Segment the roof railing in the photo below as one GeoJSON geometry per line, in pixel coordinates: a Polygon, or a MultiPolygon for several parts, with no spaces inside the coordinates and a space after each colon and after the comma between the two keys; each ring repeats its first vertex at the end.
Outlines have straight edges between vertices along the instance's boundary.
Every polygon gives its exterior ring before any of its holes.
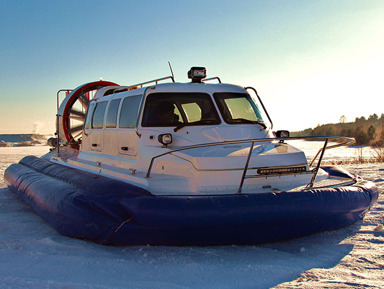
{"type": "Polygon", "coordinates": [[[210,78],[202,79],[203,82],[214,80],[217,80],[219,82],[217,83],[222,83],[220,78],[218,77],[212,77],[210,78]]]}
{"type": "Polygon", "coordinates": [[[120,88],[115,89],[113,93],[117,93],[125,91],[133,90],[134,89],[141,88],[152,83],[153,83],[156,85],[161,81],[170,80],[174,83],[175,81],[173,76],[168,76],[166,77],[160,78],[144,82],[128,86],[118,87],[120,88]]]}

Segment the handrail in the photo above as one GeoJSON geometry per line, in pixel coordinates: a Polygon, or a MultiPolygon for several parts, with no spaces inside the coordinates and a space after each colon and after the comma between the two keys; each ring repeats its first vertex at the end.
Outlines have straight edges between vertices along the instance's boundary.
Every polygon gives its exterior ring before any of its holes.
{"type": "Polygon", "coordinates": [[[260,103],[261,104],[264,111],[269,120],[270,124],[271,122],[271,128],[270,128],[272,131],[273,127],[273,123],[263,103],[259,95],[258,94],[256,89],[252,87],[245,87],[245,91],[246,90],[250,89],[254,91],[260,103]]]}
{"type": "Polygon", "coordinates": [[[241,180],[237,193],[241,193],[242,188],[246,175],[246,173],[248,169],[249,163],[253,150],[254,144],[256,142],[251,142],[250,150],[249,151],[246,162],[243,172],[241,180]]]}
{"type": "MultiPolygon", "coordinates": [[[[352,145],[356,140],[354,138],[337,136],[330,137],[320,136],[320,138],[328,138],[332,139],[336,138],[343,139],[350,139],[351,141],[344,144],[345,143],[331,145],[326,147],[326,148],[331,149],[345,145],[352,145]]],[[[309,164],[309,166],[312,166],[317,157],[325,148],[321,148],[316,154],[314,158],[313,158],[309,164]]]]}
{"type": "Polygon", "coordinates": [[[310,163],[313,164],[313,163],[321,151],[321,156],[318,163],[316,168],[312,171],[314,174],[311,181],[307,186],[307,188],[312,188],[319,170],[324,153],[327,148],[330,149],[346,145],[354,144],[355,140],[354,138],[338,136],[303,136],[301,137],[291,137],[269,138],[256,139],[236,140],[219,142],[211,143],[199,144],[181,147],[171,150],[153,157],[150,162],[147,172],[146,177],[149,178],[153,166],[154,160],[165,155],[189,149],[206,147],[213,146],[227,145],[232,144],[251,143],[246,163],[244,167],[243,172],[238,191],[240,194],[242,189],[243,184],[248,168],[249,161],[251,157],[253,149],[255,143],[260,142],[273,142],[280,141],[303,140],[326,140],[324,145],[315,156],[310,163]],[[331,140],[336,140],[340,143],[328,146],[328,142],[331,140]]]}
{"type": "MultiPolygon", "coordinates": [[[[307,187],[310,188],[312,188],[317,176],[317,174],[320,168],[321,162],[323,158],[325,151],[327,147],[328,142],[328,138],[326,138],[325,141],[323,148],[319,150],[323,151],[321,152],[319,160],[317,165],[315,169],[314,170],[314,174],[312,178],[310,183],[309,183],[307,187]]],[[[316,154],[316,158],[317,156],[319,154],[316,154]]]]}
{"type": "Polygon", "coordinates": [[[57,112],[59,109],[59,103],[60,93],[63,92],[67,92],[68,94],[74,90],[71,89],[60,89],[57,93],[57,112]]]}
{"type": "Polygon", "coordinates": [[[151,83],[155,83],[156,86],[158,83],[158,82],[166,80],[171,79],[174,84],[175,81],[173,76],[168,76],[166,77],[160,78],[144,82],[128,86],[123,86],[115,89],[114,92],[115,93],[117,92],[121,92],[129,90],[132,88],[134,89],[138,87],[142,88],[143,86],[151,83]]]}
{"type": "Polygon", "coordinates": [[[59,113],[59,109],[60,105],[59,106],[60,94],[61,92],[65,92],[68,94],[72,92],[74,90],[70,89],[60,89],[57,93],[57,106],[56,123],[56,127],[57,145],[58,143],[57,150],[57,156],[61,155],[60,154],[60,146],[59,123],[59,117],[60,117],[59,113]]]}
{"type": "Polygon", "coordinates": [[[214,80],[216,80],[220,83],[222,83],[220,78],[218,77],[212,77],[210,78],[206,78],[201,80],[204,82],[214,80]]]}

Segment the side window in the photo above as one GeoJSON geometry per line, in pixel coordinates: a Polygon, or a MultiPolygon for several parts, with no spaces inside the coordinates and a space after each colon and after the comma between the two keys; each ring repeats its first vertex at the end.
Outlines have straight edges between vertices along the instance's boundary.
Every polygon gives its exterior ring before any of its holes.
{"type": "Polygon", "coordinates": [[[85,122],[85,129],[90,129],[92,117],[95,105],[95,102],[91,102],[88,108],[85,122]]]}
{"type": "Polygon", "coordinates": [[[92,128],[96,129],[100,129],[103,128],[104,117],[107,103],[105,100],[104,102],[100,102],[96,104],[96,106],[95,110],[93,114],[92,121],[92,128]]]}
{"type": "Polygon", "coordinates": [[[116,100],[112,100],[109,105],[108,108],[106,119],[106,128],[115,128],[117,125],[117,120],[118,110],[120,103],[120,99],[114,99],[116,100]]]}
{"type": "Polygon", "coordinates": [[[119,127],[122,128],[133,128],[137,125],[136,124],[138,113],[141,97],[141,95],[137,95],[133,96],[130,96],[125,98],[122,104],[120,114],[119,123],[119,127]]]}

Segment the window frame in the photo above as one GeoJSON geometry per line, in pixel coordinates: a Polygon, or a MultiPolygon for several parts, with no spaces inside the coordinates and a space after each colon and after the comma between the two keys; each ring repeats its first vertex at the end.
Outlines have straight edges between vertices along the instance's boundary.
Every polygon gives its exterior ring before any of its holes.
{"type": "Polygon", "coordinates": [[[84,130],[92,129],[91,128],[92,121],[93,115],[93,113],[97,103],[95,101],[91,101],[93,102],[90,102],[87,109],[86,116],[84,122],[84,130]]]}
{"type": "Polygon", "coordinates": [[[121,98],[117,98],[110,100],[110,101],[106,109],[105,122],[105,129],[113,129],[118,127],[119,115],[121,103],[122,103],[121,98]],[[113,102],[114,103],[115,103],[118,102],[116,110],[116,114],[114,126],[112,126],[108,125],[108,119],[109,113],[113,102]]]}
{"type": "Polygon", "coordinates": [[[211,95],[207,92],[154,92],[147,95],[146,97],[142,115],[141,123],[141,127],[175,127],[175,125],[170,123],[168,124],[158,124],[151,122],[150,115],[154,112],[152,107],[153,103],[156,103],[156,98],[159,98],[159,102],[164,101],[169,101],[173,103],[175,107],[175,111],[180,117],[181,125],[186,126],[218,125],[221,124],[221,119],[211,95]],[[182,106],[184,104],[189,104],[191,103],[196,103],[200,108],[202,115],[200,121],[188,122],[188,116],[182,106]],[[203,114],[209,111],[203,111],[201,105],[200,107],[199,102],[208,101],[209,105],[210,113],[213,113],[213,123],[204,123],[204,119],[203,114]],[[195,97],[201,97],[198,101],[192,102],[194,101],[182,101],[184,95],[186,100],[190,96],[192,100],[195,97]]]}
{"type": "Polygon", "coordinates": [[[118,128],[125,129],[131,129],[136,127],[138,120],[138,119],[140,116],[140,112],[139,112],[142,99],[143,95],[141,94],[137,94],[133,95],[130,95],[123,98],[120,104],[119,112],[118,117],[118,128]],[[138,100],[136,108],[136,115],[134,124],[131,126],[121,126],[121,121],[123,114],[124,103],[127,99],[131,99],[133,98],[135,97],[139,98],[136,100],[138,100]]]}
{"type": "Polygon", "coordinates": [[[105,118],[106,110],[108,102],[109,101],[99,101],[101,102],[97,102],[95,108],[93,110],[91,124],[91,129],[102,129],[104,128],[105,118]],[[97,111],[97,108],[101,105],[105,106],[104,107],[103,111],[104,110],[101,122],[96,128],[94,125],[95,115],[97,111]],[[101,126],[98,126],[100,125],[101,123],[101,126]]]}

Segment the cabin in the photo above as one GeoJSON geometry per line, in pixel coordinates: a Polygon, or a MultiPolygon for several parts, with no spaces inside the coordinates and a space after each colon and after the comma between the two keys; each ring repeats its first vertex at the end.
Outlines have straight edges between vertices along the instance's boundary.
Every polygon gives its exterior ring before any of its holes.
{"type": "Polygon", "coordinates": [[[158,194],[165,193],[170,194],[170,183],[175,193],[211,193],[215,191],[231,193],[242,190],[243,183],[248,177],[244,172],[251,172],[253,180],[247,180],[244,184],[244,189],[282,189],[270,187],[271,178],[276,178],[275,185],[287,182],[281,175],[301,174],[296,179],[302,183],[302,178],[308,179],[308,166],[303,152],[281,141],[272,141],[257,142],[259,140],[276,138],[276,132],[272,131],[273,124],[255,89],[229,84],[222,84],[220,78],[206,79],[206,68],[193,67],[188,74],[191,79],[191,83],[175,83],[172,77],[168,78],[172,82],[160,83],[156,80],[132,86],[107,86],[99,89],[93,98],[89,102],[83,128],[82,140],[76,156],[65,160],[66,164],[84,168],[90,171],[131,182],[158,194]]]}

